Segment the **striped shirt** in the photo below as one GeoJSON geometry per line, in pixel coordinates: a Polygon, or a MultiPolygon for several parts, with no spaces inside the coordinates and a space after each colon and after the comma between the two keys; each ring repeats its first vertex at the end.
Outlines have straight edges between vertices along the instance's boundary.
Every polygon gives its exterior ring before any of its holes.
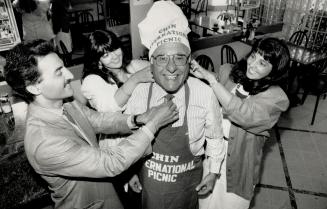
{"type": "MultiPolygon", "coordinates": [[[[221,108],[216,97],[211,88],[199,80],[191,77],[189,77],[187,81],[190,89],[190,96],[189,105],[187,113],[188,123],[188,130],[190,149],[193,154],[197,156],[205,154],[210,163],[209,166],[210,172],[214,173],[218,173],[220,164],[224,156],[224,149],[222,125],[222,117],[221,108]],[[206,149],[203,148],[206,140],[206,149]]],[[[137,86],[127,104],[125,113],[130,114],[139,114],[146,111],[148,98],[148,94],[150,83],[142,83],[137,86]]],[[[183,85],[174,96],[173,101],[176,105],[179,112],[179,120],[172,124],[173,127],[177,127],[182,126],[186,107],[185,106],[185,89],[183,85]]],[[[158,85],[154,82],[152,97],[150,103],[150,107],[156,106],[164,102],[164,97],[167,93],[158,85]]]]}

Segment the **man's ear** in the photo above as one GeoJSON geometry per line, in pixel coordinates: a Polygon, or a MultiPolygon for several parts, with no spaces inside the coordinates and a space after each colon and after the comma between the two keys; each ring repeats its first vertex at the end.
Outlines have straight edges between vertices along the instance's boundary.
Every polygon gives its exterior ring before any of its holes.
{"type": "Polygon", "coordinates": [[[39,84],[33,84],[26,86],[26,90],[30,93],[34,95],[38,95],[41,94],[41,90],[40,89],[39,84]]]}

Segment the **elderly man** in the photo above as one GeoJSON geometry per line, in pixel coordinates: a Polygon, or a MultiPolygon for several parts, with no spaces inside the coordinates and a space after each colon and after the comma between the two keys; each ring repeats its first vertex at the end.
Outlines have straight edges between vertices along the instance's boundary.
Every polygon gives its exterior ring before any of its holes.
{"type": "Polygon", "coordinates": [[[140,115],[135,119],[131,120],[131,116],[114,113],[100,113],[92,110],[76,102],[63,103],[63,99],[73,96],[73,91],[70,85],[70,81],[73,77],[69,70],[64,67],[62,61],[54,51],[53,47],[47,42],[41,40],[37,40],[25,45],[19,44],[8,53],[5,69],[5,77],[9,85],[21,96],[29,102],[24,143],[27,157],[34,170],[48,183],[56,208],[68,209],[73,208],[122,209],[123,207],[108,177],[117,175],[126,169],[133,163],[148,152],[148,148],[158,128],[176,120],[178,116],[174,113],[176,106],[169,102],[153,109],[147,113],[140,115]],[[145,125],[116,146],[109,149],[100,148],[95,135],[96,132],[113,133],[130,133],[130,127],[134,126],[131,121],[145,122],[145,125]]]}
{"type": "Polygon", "coordinates": [[[142,192],[142,207],[151,209],[172,208],[192,209],[198,207],[198,194],[204,195],[211,191],[219,170],[220,164],[224,156],[223,137],[221,125],[222,117],[220,107],[211,88],[199,80],[189,77],[189,64],[191,59],[189,42],[186,35],[189,31],[188,22],[179,7],[170,1],[158,1],[153,4],[146,17],[139,25],[141,41],[149,50],[149,57],[155,83],[140,84],[134,91],[127,105],[126,113],[137,114],[145,111],[153,106],[163,103],[167,97],[173,97],[173,101],[176,105],[179,112],[179,120],[161,129],[154,140],[153,147],[153,155],[144,161],[139,175],[133,177],[130,181],[130,185],[135,192],[142,192]],[[210,173],[202,178],[202,162],[204,154],[208,162],[210,173]]]}

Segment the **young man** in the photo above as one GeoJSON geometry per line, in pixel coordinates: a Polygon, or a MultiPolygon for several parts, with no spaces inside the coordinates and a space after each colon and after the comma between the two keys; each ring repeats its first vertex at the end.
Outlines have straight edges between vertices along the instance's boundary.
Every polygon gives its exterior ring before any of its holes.
{"type": "Polygon", "coordinates": [[[204,83],[196,79],[189,77],[190,48],[186,33],[190,31],[187,20],[180,9],[172,1],[158,1],[153,4],[146,17],[139,25],[141,41],[149,50],[149,57],[155,82],[151,84],[140,84],[134,91],[127,105],[126,112],[134,114],[140,113],[155,105],[163,103],[166,97],[174,96],[173,101],[176,105],[179,112],[179,120],[173,124],[165,127],[160,130],[153,144],[153,155],[144,162],[138,177],[134,176],[130,182],[132,189],[137,192],[142,191],[142,207],[151,209],[172,208],[182,208],[193,209],[198,208],[198,195],[204,195],[212,190],[221,162],[224,157],[223,136],[221,125],[222,118],[220,106],[212,90],[204,83]],[[202,155],[207,159],[210,173],[202,178],[202,155]]]}
{"type": "Polygon", "coordinates": [[[48,182],[55,208],[110,208],[115,209],[123,207],[108,177],[114,176],[122,172],[138,159],[152,150],[147,150],[153,138],[153,134],[161,127],[177,119],[176,107],[171,101],[137,117],[135,121],[144,123],[145,125],[116,146],[109,149],[102,149],[98,144],[95,133],[101,132],[111,134],[131,134],[130,127],[134,127],[130,120],[135,116],[123,115],[119,113],[100,113],[92,110],[76,102],[64,103],[63,100],[73,95],[73,91],[70,85],[70,81],[73,77],[69,70],[64,67],[62,61],[57,55],[49,43],[41,40],[37,40],[25,45],[20,43],[8,53],[5,69],[5,78],[10,86],[29,103],[24,144],[27,157],[30,163],[37,173],[48,182]]]}

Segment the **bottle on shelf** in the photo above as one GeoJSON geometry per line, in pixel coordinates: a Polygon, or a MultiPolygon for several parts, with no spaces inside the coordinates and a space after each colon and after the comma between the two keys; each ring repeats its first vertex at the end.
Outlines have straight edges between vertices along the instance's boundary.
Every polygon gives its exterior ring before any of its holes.
{"type": "MultiPolygon", "coordinates": [[[[0,96],[0,109],[1,116],[4,121],[6,126],[7,126],[7,130],[11,133],[14,130],[15,126],[15,122],[12,107],[11,102],[10,102],[8,94],[4,94],[0,96]]],[[[9,133],[8,134],[9,136],[9,133]]]]}

